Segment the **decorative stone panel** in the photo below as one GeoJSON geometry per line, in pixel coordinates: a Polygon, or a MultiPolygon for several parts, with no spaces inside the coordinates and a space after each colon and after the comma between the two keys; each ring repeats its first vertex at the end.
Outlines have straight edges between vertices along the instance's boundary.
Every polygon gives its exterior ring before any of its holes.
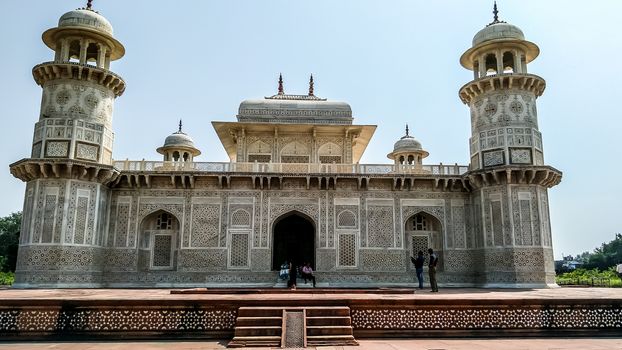
{"type": "Polygon", "coordinates": [[[221,209],[221,204],[197,203],[192,203],[192,216],[190,234],[190,247],[198,248],[203,247],[218,247],[219,245],[221,209]]]}
{"type": "Polygon", "coordinates": [[[510,155],[510,163],[513,164],[532,164],[532,160],[531,149],[527,148],[511,148],[509,149],[510,155]]]}
{"type": "Polygon", "coordinates": [[[335,270],[336,260],[336,249],[316,249],[316,270],[320,272],[325,271],[330,271],[335,270]]]}
{"type": "Polygon", "coordinates": [[[69,271],[101,271],[103,260],[101,248],[73,246],[21,246],[19,251],[17,264],[18,268],[18,274],[26,274],[26,271],[44,271],[48,270],[69,271]]]}
{"type": "Polygon", "coordinates": [[[178,269],[181,271],[223,271],[227,269],[227,249],[181,249],[178,253],[178,269]]]}
{"type": "Polygon", "coordinates": [[[45,157],[56,158],[65,158],[69,156],[69,141],[58,141],[48,140],[45,145],[45,157]]]}
{"type": "Polygon", "coordinates": [[[484,167],[488,167],[493,166],[502,165],[505,163],[505,159],[504,152],[501,150],[491,150],[493,151],[489,151],[483,152],[483,163],[484,167]]]}
{"type": "Polygon", "coordinates": [[[252,271],[271,271],[271,250],[267,249],[251,249],[251,260],[250,267],[252,271]]]}
{"type": "Polygon", "coordinates": [[[84,160],[93,161],[98,161],[99,157],[99,147],[100,146],[81,142],[76,142],[75,158],[84,160]]]}
{"type": "Polygon", "coordinates": [[[117,272],[136,271],[138,262],[138,253],[136,249],[106,249],[104,255],[103,259],[104,263],[103,267],[105,271],[110,272],[117,272]]]}
{"type": "Polygon", "coordinates": [[[394,247],[394,209],[391,201],[389,206],[385,205],[380,206],[378,205],[372,205],[368,203],[367,210],[367,239],[368,247],[372,248],[376,247],[380,248],[385,247],[394,247]]]}
{"type": "Polygon", "coordinates": [[[351,307],[351,313],[352,325],[356,334],[368,330],[377,330],[387,336],[387,333],[405,335],[409,331],[442,330],[446,332],[450,330],[463,330],[471,332],[481,331],[494,332],[521,331],[560,331],[609,329],[610,331],[622,329],[622,309],[617,305],[502,305],[480,306],[446,305],[434,305],[423,307],[419,306],[415,307],[411,306],[377,308],[363,307],[351,307]]]}
{"type": "Polygon", "coordinates": [[[405,254],[403,250],[372,249],[363,249],[359,251],[361,263],[361,269],[364,271],[406,271],[405,254]]]}

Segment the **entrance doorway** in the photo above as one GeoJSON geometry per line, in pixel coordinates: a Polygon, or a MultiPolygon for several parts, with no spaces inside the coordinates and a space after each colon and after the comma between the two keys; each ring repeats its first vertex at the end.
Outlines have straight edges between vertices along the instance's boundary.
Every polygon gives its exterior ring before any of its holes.
{"type": "Polygon", "coordinates": [[[292,262],[298,266],[308,261],[315,269],[315,228],[312,220],[304,215],[297,212],[293,212],[283,216],[274,224],[273,247],[273,270],[279,270],[284,261],[292,262]]]}

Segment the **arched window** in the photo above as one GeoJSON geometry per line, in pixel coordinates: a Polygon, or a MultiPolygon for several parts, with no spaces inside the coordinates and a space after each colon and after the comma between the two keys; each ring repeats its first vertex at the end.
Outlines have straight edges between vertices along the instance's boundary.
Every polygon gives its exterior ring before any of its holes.
{"type": "Polygon", "coordinates": [[[68,57],[70,62],[74,62],[79,63],[81,46],[79,40],[74,40],[70,42],[69,51],[68,57]]]}
{"type": "Polygon", "coordinates": [[[174,151],[173,154],[173,161],[179,161],[180,157],[180,155],[178,151],[174,151]]]}
{"type": "Polygon", "coordinates": [[[98,44],[94,43],[90,43],[87,48],[86,63],[90,65],[96,66],[99,53],[99,48],[98,44]]]}
{"type": "Polygon", "coordinates": [[[234,211],[231,215],[231,224],[232,226],[243,227],[250,227],[251,225],[251,216],[249,212],[243,209],[239,209],[234,211]]]}
{"type": "Polygon", "coordinates": [[[427,251],[430,247],[438,254],[442,253],[443,248],[441,224],[439,220],[430,214],[424,212],[420,212],[407,219],[405,224],[406,242],[409,242],[412,256],[417,256],[418,251],[423,251],[427,261],[427,251]]]}
{"type": "Polygon", "coordinates": [[[485,63],[486,75],[488,76],[497,74],[497,60],[495,55],[491,53],[486,56],[485,63]]]}
{"type": "Polygon", "coordinates": [[[337,219],[337,226],[341,228],[342,227],[356,227],[356,217],[354,213],[352,211],[348,210],[344,210],[339,213],[337,219]]]}
{"type": "Polygon", "coordinates": [[[414,160],[414,156],[413,155],[409,155],[408,158],[408,164],[411,165],[415,164],[414,160]]]}
{"type": "Polygon", "coordinates": [[[405,162],[404,156],[400,156],[399,159],[399,164],[402,164],[402,166],[405,162]]]}
{"type": "Polygon", "coordinates": [[[185,152],[183,154],[183,161],[185,162],[189,161],[189,153],[185,152]]]}
{"type": "Polygon", "coordinates": [[[139,247],[148,265],[142,264],[141,269],[164,270],[170,270],[175,268],[175,262],[178,245],[179,224],[177,219],[171,213],[160,211],[150,215],[143,220],[140,238],[139,247]]]}
{"type": "Polygon", "coordinates": [[[503,73],[514,73],[515,71],[515,67],[514,56],[512,52],[506,51],[508,52],[504,52],[503,57],[503,73]]]}

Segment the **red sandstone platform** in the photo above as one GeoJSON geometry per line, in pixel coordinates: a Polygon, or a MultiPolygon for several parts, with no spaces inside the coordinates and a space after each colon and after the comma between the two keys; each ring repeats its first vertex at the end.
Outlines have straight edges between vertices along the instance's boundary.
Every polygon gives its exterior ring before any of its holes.
{"type": "Polygon", "coordinates": [[[419,290],[396,289],[394,294],[390,288],[368,289],[342,289],[300,288],[293,291],[289,289],[246,289],[242,288],[228,289],[76,289],[10,289],[0,289],[0,302],[73,301],[184,301],[189,300],[223,302],[256,301],[319,300],[341,300],[364,301],[384,300],[407,301],[486,301],[494,300],[521,301],[547,300],[554,301],[568,301],[572,300],[614,303],[622,303],[622,288],[566,288],[544,289],[493,289],[455,288],[441,289],[439,293],[430,293],[427,289],[419,290]]]}
{"type": "Polygon", "coordinates": [[[604,288],[563,288],[530,290],[486,289],[441,289],[440,293],[431,293],[426,290],[386,289],[368,290],[333,290],[302,288],[292,291],[284,289],[221,289],[211,290],[199,288],[188,290],[154,289],[0,289],[0,340],[35,339],[43,340],[72,339],[232,339],[238,308],[244,306],[290,307],[295,306],[349,306],[354,335],[358,339],[402,337],[406,338],[455,337],[580,336],[594,337],[611,336],[622,337],[622,289],[604,288]]]}

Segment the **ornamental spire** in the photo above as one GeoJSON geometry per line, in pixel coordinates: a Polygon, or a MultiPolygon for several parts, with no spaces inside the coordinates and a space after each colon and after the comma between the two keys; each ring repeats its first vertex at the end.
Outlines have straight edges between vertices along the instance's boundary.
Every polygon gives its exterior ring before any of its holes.
{"type": "Polygon", "coordinates": [[[310,96],[314,96],[314,83],[313,76],[311,73],[309,83],[309,91],[308,95],[310,96]]]}
{"type": "Polygon", "coordinates": [[[499,20],[499,12],[498,10],[496,1],[494,1],[493,10],[493,22],[490,23],[486,26],[488,26],[499,23],[506,23],[506,22],[499,20]]]}
{"type": "Polygon", "coordinates": [[[498,15],[499,11],[498,10],[496,1],[494,1],[493,12],[494,17],[493,19],[493,23],[498,23],[499,21],[498,15]]]}
{"type": "Polygon", "coordinates": [[[179,123],[179,127],[178,132],[181,133],[182,133],[182,119],[180,119],[179,123]]]}
{"type": "Polygon", "coordinates": [[[280,72],[279,76],[278,87],[278,95],[283,95],[284,93],[283,82],[282,75],[280,72]]]}
{"type": "Polygon", "coordinates": [[[88,0],[87,2],[86,9],[88,10],[92,10],[92,4],[93,0],[88,0]]]}
{"type": "Polygon", "coordinates": [[[405,131],[405,136],[407,136],[408,138],[409,134],[409,128],[408,124],[406,124],[405,131]]]}

